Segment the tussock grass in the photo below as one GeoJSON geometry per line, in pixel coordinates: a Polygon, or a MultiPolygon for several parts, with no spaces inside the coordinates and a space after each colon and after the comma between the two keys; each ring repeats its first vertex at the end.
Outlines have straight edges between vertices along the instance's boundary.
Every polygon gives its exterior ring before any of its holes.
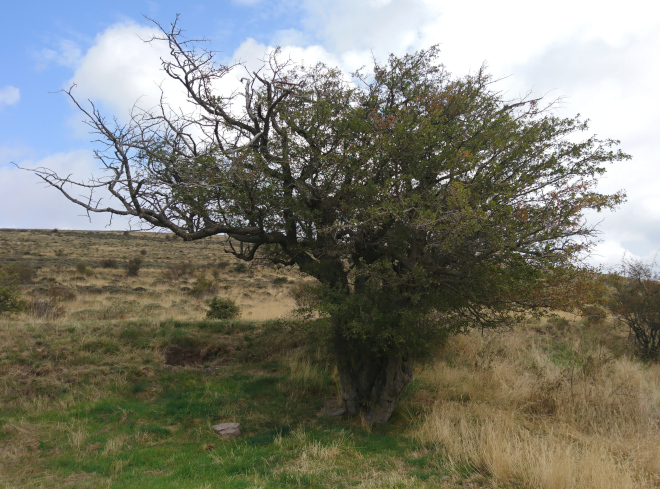
{"type": "Polygon", "coordinates": [[[289,384],[289,388],[294,396],[303,397],[312,393],[317,393],[323,390],[329,381],[328,370],[332,368],[328,365],[319,365],[319,359],[324,357],[318,349],[315,354],[311,354],[303,348],[297,348],[287,352],[283,359],[283,363],[288,369],[287,381],[289,384]]]}
{"type": "Polygon", "coordinates": [[[48,300],[65,311],[63,317],[26,313],[0,317],[0,487],[270,488],[284,487],[592,489],[660,487],[660,366],[641,363],[629,355],[626,341],[606,324],[585,326],[568,317],[543,324],[525,324],[507,331],[475,332],[450,338],[417,371],[389,425],[371,428],[359,420],[324,417],[325,402],[338,396],[337,376],[330,357],[294,331],[305,330],[274,318],[285,317],[295,306],[291,291],[304,290],[304,279],[292,271],[242,266],[223,253],[219,239],[187,244],[156,233],[103,233],[0,230],[0,264],[21,266],[31,278],[20,286],[25,300],[48,300]],[[206,320],[209,299],[189,294],[202,273],[219,296],[234,299],[242,309],[241,320],[206,320]],[[210,426],[222,422],[239,422],[244,426],[239,439],[219,439],[210,426]],[[125,263],[137,255],[144,260],[138,276],[126,278],[125,263]]]}
{"type": "Polygon", "coordinates": [[[505,487],[561,489],[650,488],[660,485],[660,366],[646,365],[625,356],[614,356],[605,345],[612,339],[606,332],[575,325],[560,334],[549,326],[534,330],[524,326],[508,332],[463,335],[451,339],[445,347],[445,359],[426,366],[418,375],[419,382],[428,388],[417,393],[418,398],[430,404],[429,410],[412,435],[423,444],[440,447],[457,474],[469,466],[480,474],[483,482],[505,487]]]}

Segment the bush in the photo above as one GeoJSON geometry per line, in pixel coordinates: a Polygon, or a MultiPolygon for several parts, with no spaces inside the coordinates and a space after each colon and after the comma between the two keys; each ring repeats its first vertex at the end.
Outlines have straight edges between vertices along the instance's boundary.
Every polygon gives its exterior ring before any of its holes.
{"type": "Polygon", "coordinates": [[[136,257],[131,259],[127,263],[125,267],[127,271],[127,276],[131,277],[138,276],[142,263],[142,257],[136,257]]]}
{"type": "Polygon", "coordinates": [[[584,319],[587,326],[593,326],[601,324],[607,319],[607,311],[600,307],[596,305],[586,305],[581,308],[581,314],[584,319]]]}
{"type": "Polygon", "coordinates": [[[216,319],[232,319],[237,318],[240,314],[240,308],[233,300],[216,297],[210,302],[209,309],[207,312],[207,318],[216,319]]]}
{"type": "Polygon", "coordinates": [[[190,276],[195,272],[195,267],[192,262],[193,261],[188,260],[169,265],[167,269],[163,273],[163,277],[167,280],[177,280],[186,277],[190,276]]]}
{"type": "Polygon", "coordinates": [[[15,273],[8,269],[4,269],[0,268],[0,313],[9,312],[16,312],[22,310],[24,307],[24,302],[20,299],[19,280],[15,273]]]}
{"type": "Polygon", "coordinates": [[[613,287],[614,291],[608,304],[610,311],[624,324],[629,328],[631,338],[640,355],[648,360],[658,360],[660,353],[660,274],[655,269],[655,263],[647,264],[640,261],[624,261],[619,272],[610,275],[610,282],[613,287]]]}
{"type": "Polygon", "coordinates": [[[89,276],[93,275],[93,270],[89,268],[86,264],[82,263],[78,263],[76,266],[76,271],[80,274],[84,276],[89,276]]]}
{"type": "Polygon", "coordinates": [[[206,277],[207,276],[203,273],[198,276],[198,277],[192,287],[188,292],[188,294],[194,297],[201,298],[205,296],[211,295],[217,293],[217,287],[216,283],[212,280],[206,277]]]}
{"type": "Polygon", "coordinates": [[[117,268],[118,265],[117,260],[110,258],[106,259],[101,259],[100,264],[101,268],[112,269],[117,268]]]}
{"type": "Polygon", "coordinates": [[[75,300],[77,296],[73,289],[57,283],[37,287],[32,290],[32,294],[36,296],[44,297],[53,302],[66,302],[75,300]]]}
{"type": "Polygon", "coordinates": [[[57,300],[51,299],[32,299],[28,305],[28,310],[32,315],[40,318],[53,319],[59,318],[64,316],[66,312],[65,308],[61,305],[59,305],[57,300]]]}
{"type": "Polygon", "coordinates": [[[304,282],[299,282],[294,284],[290,291],[291,296],[300,310],[306,310],[311,311],[318,298],[317,294],[318,294],[317,288],[312,284],[304,282]]]}
{"type": "Polygon", "coordinates": [[[16,277],[16,278],[20,284],[28,284],[32,282],[36,275],[36,269],[31,265],[27,263],[22,262],[18,262],[12,264],[7,267],[8,272],[16,277]]]}

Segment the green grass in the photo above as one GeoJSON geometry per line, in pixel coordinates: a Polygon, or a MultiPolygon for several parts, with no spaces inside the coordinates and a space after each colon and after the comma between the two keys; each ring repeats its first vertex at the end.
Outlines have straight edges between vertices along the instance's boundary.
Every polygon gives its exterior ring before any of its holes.
{"type": "Polygon", "coordinates": [[[331,419],[321,415],[325,400],[337,394],[328,358],[293,339],[282,322],[261,323],[233,321],[178,322],[120,321],[83,321],[49,324],[45,322],[26,323],[8,320],[0,322],[0,337],[5,345],[0,359],[0,487],[220,488],[285,487],[337,488],[344,487],[439,487],[445,470],[441,456],[432,448],[419,446],[404,434],[409,420],[401,414],[390,425],[367,431],[358,420],[331,419]],[[210,345],[219,350],[216,356],[194,365],[172,366],[165,363],[164,351],[171,345],[194,349],[210,345]],[[241,422],[243,431],[238,438],[222,439],[210,427],[219,422],[241,422]]]}

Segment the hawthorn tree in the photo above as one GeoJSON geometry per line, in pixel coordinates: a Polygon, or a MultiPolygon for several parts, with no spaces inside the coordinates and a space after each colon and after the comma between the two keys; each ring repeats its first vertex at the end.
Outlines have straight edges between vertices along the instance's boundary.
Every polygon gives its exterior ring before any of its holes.
{"type": "Polygon", "coordinates": [[[599,194],[594,187],[606,164],[628,156],[612,149],[618,142],[591,137],[578,141],[575,136],[588,128],[579,118],[558,118],[541,99],[506,100],[483,70],[461,78],[453,77],[437,62],[437,47],[388,60],[347,78],[341,71],[322,64],[308,67],[272,53],[259,71],[217,64],[212,53],[185,39],[175,23],[152,42],[168,42],[171,57],[162,61],[163,70],[183,87],[196,110],[188,113],[173,110],[163,101],[156,110],[134,111],[127,125],[107,121],[94,105],[83,105],[68,91],[102,145],[95,154],[107,171],[90,181],[76,182],[42,167],[36,174],[89,212],[131,216],[155,228],[166,228],[188,241],[226,234],[233,255],[247,261],[263,255],[276,264],[295,266],[318,281],[311,306],[321,314],[314,327],[322,328],[336,360],[345,408],[350,416],[362,412],[370,424],[388,421],[404,387],[413,379],[413,360],[434,338],[474,325],[495,326],[511,321],[515,314],[544,307],[566,306],[571,283],[579,274],[579,258],[597,231],[582,218],[586,209],[614,208],[625,196],[599,194]],[[230,93],[219,93],[217,81],[239,74],[243,89],[230,93]],[[99,187],[110,193],[117,205],[107,206],[94,196],[99,187]],[[72,185],[90,192],[83,198],[70,189],[72,185]]]}
{"type": "Polygon", "coordinates": [[[630,336],[640,355],[646,359],[656,361],[660,358],[660,274],[657,270],[657,265],[655,261],[649,264],[638,260],[624,260],[617,272],[609,275],[607,280],[612,289],[607,301],[607,306],[610,312],[622,323],[629,328],[630,336]]]}

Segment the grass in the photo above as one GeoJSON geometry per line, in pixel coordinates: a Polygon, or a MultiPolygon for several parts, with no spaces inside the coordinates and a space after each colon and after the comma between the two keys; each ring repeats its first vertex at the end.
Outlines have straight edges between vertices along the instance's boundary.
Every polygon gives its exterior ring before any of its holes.
{"type": "Polygon", "coordinates": [[[41,299],[56,299],[57,306],[64,306],[66,317],[82,320],[106,320],[135,318],[200,320],[205,317],[208,303],[214,295],[233,300],[240,306],[243,319],[260,320],[286,316],[296,305],[290,294],[291,288],[308,279],[291,270],[279,269],[260,263],[248,268],[225,252],[222,238],[215,237],[191,243],[173,239],[172,235],[161,233],[140,233],[61,231],[55,233],[50,230],[0,230],[0,266],[18,267],[25,271],[36,271],[29,284],[24,286],[24,295],[28,298],[41,299]],[[142,260],[137,276],[128,276],[125,267],[137,257],[142,260]],[[241,264],[240,271],[234,270],[241,264]]]}
{"type": "Polygon", "coordinates": [[[292,271],[263,268],[243,269],[223,253],[219,239],[192,245],[151,233],[103,233],[0,230],[0,262],[37,270],[22,287],[23,298],[51,301],[64,315],[39,315],[34,311],[0,319],[0,488],[84,487],[135,488],[276,488],[283,487],[587,489],[660,487],[660,367],[633,359],[623,336],[606,323],[587,326],[573,319],[524,324],[509,330],[477,332],[453,337],[416,367],[416,378],[408,387],[389,425],[370,428],[357,419],[329,418],[323,414],[326,401],[337,397],[337,377],[328,354],[295,334],[284,317],[294,305],[289,292],[305,280],[292,271]],[[241,320],[204,320],[208,301],[187,293],[201,273],[211,280],[221,295],[237,300],[244,310],[241,320]],[[238,438],[221,439],[210,427],[221,422],[241,422],[242,432],[238,438]],[[122,264],[136,255],[144,258],[138,277],[127,277],[122,264]]]}
{"type": "Polygon", "coordinates": [[[8,353],[0,360],[0,397],[3,407],[0,417],[0,479],[8,487],[289,487],[434,487],[438,475],[418,464],[411,454],[420,447],[412,438],[400,438],[391,426],[371,433],[352,420],[339,421],[320,416],[326,399],[337,394],[325,357],[311,350],[308,355],[283,333],[284,323],[232,323],[221,335],[204,323],[105,321],[73,323],[63,319],[62,323],[5,321],[0,324],[0,335],[8,353]],[[165,352],[169,346],[196,348],[205,345],[223,346],[220,354],[203,362],[173,366],[167,364],[165,352]],[[240,422],[244,430],[238,439],[220,439],[210,427],[219,422],[240,422]],[[369,483],[362,468],[366,463],[369,467],[369,483]]]}
{"type": "Polygon", "coordinates": [[[613,339],[609,331],[575,325],[559,335],[549,327],[538,330],[522,326],[510,332],[489,334],[482,337],[471,335],[453,338],[446,347],[443,359],[423,369],[417,379],[425,398],[433,398],[433,404],[414,431],[414,437],[425,445],[439,448],[456,473],[467,467],[476,469],[483,481],[505,487],[528,488],[653,488],[660,484],[660,453],[657,442],[660,431],[660,366],[646,365],[627,356],[615,356],[607,345],[613,339]]]}

